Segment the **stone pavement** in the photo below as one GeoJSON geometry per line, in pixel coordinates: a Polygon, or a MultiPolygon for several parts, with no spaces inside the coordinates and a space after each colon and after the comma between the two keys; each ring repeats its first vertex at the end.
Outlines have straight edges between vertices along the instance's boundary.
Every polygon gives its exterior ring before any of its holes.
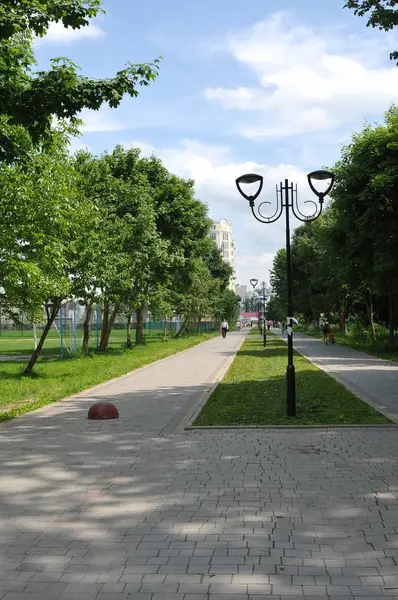
{"type": "Polygon", "coordinates": [[[81,396],[0,425],[0,600],[261,600],[398,598],[398,431],[394,429],[274,430],[173,433],[169,423],[184,415],[186,404],[209,383],[213,375],[233,353],[239,342],[239,334],[218,338],[81,396]],[[121,416],[119,420],[96,422],[86,420],[87,409],[94,400],[109,398],[117,403],[121,416]]]}
{"type": "MultiPolygon", "coordinates": [[[[382,360],[338,344],[326,345],[320,340],[303,335],[294,333],[294,349],[330,375],[342,383],[360,398],[380,411],[393,421],[398,423],[398,363],[382,360]]],[[[273,331],[281,335],[278,329],[273,331]]],[[[283,337],[287,342],[287,335],[283,337]]]]}

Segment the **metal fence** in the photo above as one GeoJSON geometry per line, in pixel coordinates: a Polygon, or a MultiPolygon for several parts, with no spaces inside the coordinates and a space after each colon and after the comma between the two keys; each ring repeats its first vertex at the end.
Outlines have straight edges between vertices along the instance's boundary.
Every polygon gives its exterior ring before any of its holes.
{"type": "MultiPolygon", "coordinates": [[[[52,351],[57,355],[63,356],[80,352],[82,348],[85,313],[85,307],[76,302],[72,301],[63,304],[45,343],[46,352],[52,351]]],[[[45,326],[45,316],[43,310],[43,321],[34,325],[23,315],[19,314],[19,326],[0,312],[0,352],[4,354],[9,346],[13,354],[17,353],[19,348],[24,351],[35,348],[45,326]]],[[[150,313],[144,314],[143,327],[144,342],[149,342],[161,337],[165,331],[171,336],[179,332],[183,324],[181,318],[176,318],[164,320],[153,320],[150,313]]],[[[89,349],[94,350],[99,347],[103,314],[100,306],[95,306],[92,313],[89,326],[89,349]]],[[[109,342],[109,348],[120,348],[127,340],[127,317],[120,313],[115,320],[109,342]]],[[[205,320],[200,323],[199,332],[210,332],[214,330],[214,323],[209,320],[205,320]]],[[[134,313],[131,325],[131,339],[134,344],[137,324],[134,313]]],[[[189,323],[188,330],[192,333],[197,331],[197,323],[189,323]]]]}

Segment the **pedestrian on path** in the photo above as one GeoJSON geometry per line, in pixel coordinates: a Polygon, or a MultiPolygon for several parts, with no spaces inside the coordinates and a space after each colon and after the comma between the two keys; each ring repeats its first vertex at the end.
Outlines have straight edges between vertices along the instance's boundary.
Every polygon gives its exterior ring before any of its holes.
{"type": "Polygon", "coordinates": [[[329,321],[324,321],[321,328],[322,330],[323,336],[323,340],[326,345],[328,344],[329,334],[330,336],[331,330],[330,326],[328,322],[329,321]]]}
{"type": "Polygon", "coordinates": [[[229,328],[228,323],[226,320],[227,319],[224,319],[221,325],[221,329],[222,337],[225,338],[226,338],[227,332],[229,328]]]}

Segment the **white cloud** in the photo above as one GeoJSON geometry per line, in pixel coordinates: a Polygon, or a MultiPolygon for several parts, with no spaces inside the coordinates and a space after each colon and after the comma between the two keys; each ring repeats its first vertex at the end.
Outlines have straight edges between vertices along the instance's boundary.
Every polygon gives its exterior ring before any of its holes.
{"type": "Polygon", "coordinates": [[[80,139],[73,137],[71,139],[70,137],[69,147],[70,153],[73,154],[78,151],[83,150],[87,150],[85,151],[91,152],[92,150],[91,146],[83,142],[80,139]]]}
{"type": "Polygon", "coordinates": [[[206,99],[219,102],[225,108],[245,112],[252,111],[259,114],[261,120],[258,125],[249,125],[241,127],[241,133],[249,138],[280,137],[316,131],[329,130],[355,122],[359,117],[384,112],[392,101],[396,100],[398,89],[398,71],[396,66],[381,66],[386,56],[386,47],[393,38],[387,36],[381,50],[374,45],[373,39],[359,39],[354,36],[347,36],[340,30],[329,29],[316,33],[310,28],[295,21],[291,15],[284,13],[276,13],[242,33],[227,38],[218,50],[222,49],[253,71],[259,80],[259,87],[209,88],[204,91],[206,99]]]}
{"type": "MultiPolygon", "coordinates": [[[[272,215],[275,209],[275,185],[287,178],[297,183],[302,190],[307,189],[306,174],[300,169],[292,165],[282,164],[271,166],[254,162],[241,162],[234,160],[229,148],[221,146],[210,146],[191,140],[185,140],[179,147],[159,148],[147,142],[137,141],[121,142],[126,147],[141,148],[143,154],[148,156],[154,153],[161,159],[169,170],[182,177],[195,179],[197,197],[209,205],[211,218],[219,219],[224,216],[232,222],[234,236],[237,248],[237,276],[239,283],[245,284],[253,277],[264,278],[268,281],[274,253],[285,244],[285,226],[283,218],[273,224],[268,225],[257,222],[252,215],[247,202],[240,196],[235,183],[236,178],[244,173],[255,172],[264,176],[263,192],[258,202],[271,202],[262,206],[264,214],[272,215]]],[[[307,196],[302,199],[306,200],[311,196],[309,191],[307,196]]],[[[292,228],[298,223],[293,219],[292,228]]]]}
{"type": "Polygon", "coordinates": [[[127,129],[126,125],[118,121],[114,116],[115,112],[114,110],[104,107],[96,111],[85,109],[80,113],[79,118],[83,120],[84,124],[81,130],[83,133],[100,132],[107,132],[123,130],[127,129]]]}
{"type": "Polygon", "coordinates": [[[68,45],[74,42],[87,39],[95,39],[104,37],[106,34],[104,30],[97,24],[92,22],[87,26],[79,29],[65,28],[61,22],[52,22],[46,34],[43,38],[36,38],[36,44],[49,43],[64,44],[68,45]]]}

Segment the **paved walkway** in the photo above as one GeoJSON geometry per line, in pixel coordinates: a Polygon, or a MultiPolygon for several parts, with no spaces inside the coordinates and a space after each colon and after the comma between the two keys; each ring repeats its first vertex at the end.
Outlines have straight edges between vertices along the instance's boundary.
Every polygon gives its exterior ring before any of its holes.
{"type": "MultiPolygon", "coordinates": [[[[398,363],[382,360],[337,344],[332,344],[325,345],[321,340],[294,333],[294,348],[313,363],[342,383],[356,395],[376,408],[395,422],[398,422],[398,363]]],[[[283,337],[287,342],[287,335],[283,337]]],[[[280,336],[280,331],[275,330],[280,336]]]]}
{"type": "Polygon", "coordinates": [[[394,429],[298,430],[202,432],[173,433],[176,420],[184,416],[195,395],[207,388],[213,376],[222,369],[242,338],[235,334],[216,339],[79,397],[0,426],[0,600],[266,600],[398,598],[398,431],[394,429]],[[85,418],[92,401],[109,398],[117,403],[122,417],[114,421],[92,422],[85,418]]]}

